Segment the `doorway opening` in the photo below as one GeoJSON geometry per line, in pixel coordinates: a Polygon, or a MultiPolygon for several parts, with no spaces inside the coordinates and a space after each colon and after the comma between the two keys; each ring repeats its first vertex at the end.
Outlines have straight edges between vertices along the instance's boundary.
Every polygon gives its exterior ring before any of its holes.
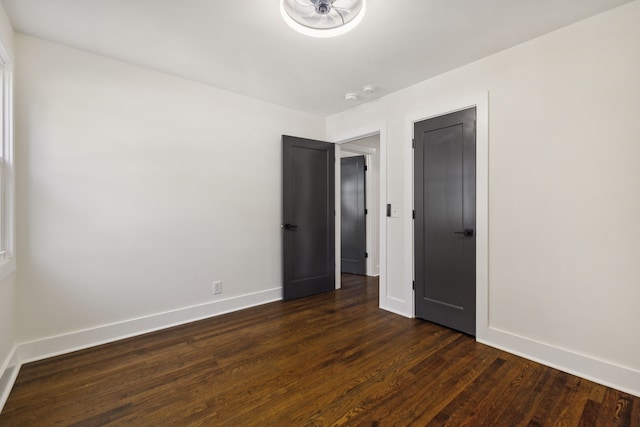
{"type": "Polygon", "coordinates": [[[380,275],[380,188],[380,134],[370,136],[350,141],[339,145],[339,155],[340,183],[337,187],[340,193],[340,209],[337,213],[340,224],[340,271],[376,277],[380,275]]]}

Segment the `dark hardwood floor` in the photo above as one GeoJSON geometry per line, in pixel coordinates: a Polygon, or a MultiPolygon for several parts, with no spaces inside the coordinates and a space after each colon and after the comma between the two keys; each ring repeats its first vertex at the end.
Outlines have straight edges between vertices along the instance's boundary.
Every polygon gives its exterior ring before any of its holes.
{"type": "Polygon", "coordinates": [[[378,285],[375,279],[344,275],[343,290],[289,302],[277,302],[25,365],[0,416],[0,426],[93,426],[112,425],[135,426],[316,426],[339,425],[370,426],[640,426],[640,399],[475,342],[473,338],[423,321],[404,318],[378,309],[378,285]]]}

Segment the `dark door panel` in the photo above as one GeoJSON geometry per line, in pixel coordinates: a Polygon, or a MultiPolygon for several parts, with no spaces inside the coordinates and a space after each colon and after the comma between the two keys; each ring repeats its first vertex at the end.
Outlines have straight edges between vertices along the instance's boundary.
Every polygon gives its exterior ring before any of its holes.
{"type": "Polygon", "coordinates": [[[346,273],[366,275],[366,235],[365,160],[364,156],[341,158],[341,271],[346,273]]]}
{"type": "Polygon", "coordinates": [[[415,148],[414,157],[415,245],[415,271],[416,276],[415,295],[416,316],[475,336],[475,123],[475,108],[473,108],[416,123],[414,128],[415,148]]]}
{"type": "Polygon", "coordinates": [[[283,136],[283,296],[285,300],[307,296],[335,289],[335,243],[334,194],[335,152],[334,145],[329,143],[288,136],[283,136]]]}

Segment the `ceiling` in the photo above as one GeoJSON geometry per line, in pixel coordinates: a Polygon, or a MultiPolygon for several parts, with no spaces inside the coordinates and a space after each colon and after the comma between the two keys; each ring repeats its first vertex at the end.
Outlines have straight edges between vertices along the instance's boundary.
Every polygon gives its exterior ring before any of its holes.
{"type": "Polygon", "coordinates": [[[351,32],[336,38],[323,39],[311,38],[297,33],[287,26],[280,15],[278,0],[1,0],[16,31],[168,73],[313,114],[327,116],[403,88],[630,1],[622,0],[368,0],[366,14],[361,24],[351,32]],[[379,88],[374,95],[362,95],[358,101],[344,101],[345,92],[359,92],[366,83],[379,88]]]}

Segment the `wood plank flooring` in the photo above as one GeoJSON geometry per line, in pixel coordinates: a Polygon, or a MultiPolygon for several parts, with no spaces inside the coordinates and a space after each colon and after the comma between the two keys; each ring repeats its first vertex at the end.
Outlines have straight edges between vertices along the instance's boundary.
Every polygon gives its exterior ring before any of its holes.
{"type": "Polygon", "coordinates": [[[640,426],[640,399],[475,342],[473,338],[421,320],[404,318],[378,309],[378,285],[376,279],[343,275],[343,290],[294,301],[277,302],[25,365],[0,416],[0,426],[153,426],[326,426],[331,425],[384,426],[640,426]]]}

